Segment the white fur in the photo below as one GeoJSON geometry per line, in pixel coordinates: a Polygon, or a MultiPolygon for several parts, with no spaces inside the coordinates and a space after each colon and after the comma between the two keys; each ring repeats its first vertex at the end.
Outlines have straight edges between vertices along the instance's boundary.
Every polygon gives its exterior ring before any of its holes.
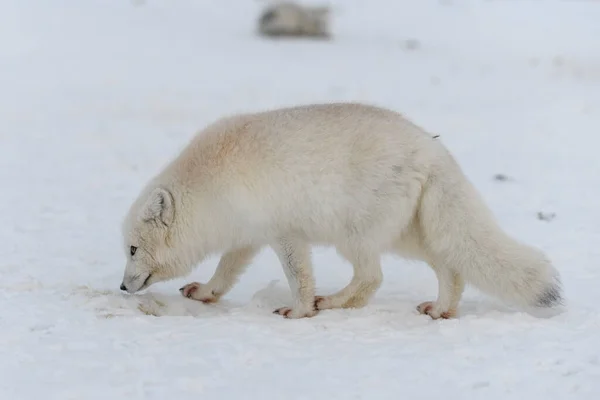
{"type": "Polygon", "coordinates": [[[208,284],[182,288],[183,295],[203,301],[215,301],[230,290],[257,252],[264,246],[270,246],[279,257],[293,294],[293,305],[275,311],[290,318],[313,316],[319,309],[364,306],[378,289],[382,280],[380,256],[388,252],[428,262],[439,279],[438,300],[419,305],[419,310],[435,318],[455,315],[466,282],[502,299],[524,306],[550,307],[560,303],[560,285],[557,272],[541,252],[514,240],[501,230],[481,198],[442,143],[397,113],[386,109],[360,104],[331,104],[302,106],[223,118],[207,127],[159,174],[146,187],[132,206],[123,226],[125,248],[128,260],[123,282],[129,292],[136,292],[156,282],[188,274],[194,266],[210,254],[224,253],[214,275],[208,284]],[[354,266],[354,278],[345,288],[330,296],[315,296],[310,247],[317,244],[332,246],[354,266]],[[129,256],[131,245],[139,247],[134,257],[129,256]]]}
{"type": "Polygon", "coordinates": [[[310,6],[302,5],[287,1],[274,3],[265,9],[258,21],[258,30],[261,35],[270,36],[291,36],[304,37],[327,38],[331,36],[328,28],[329,16],[329,8],[325,7],[310,6]]]}

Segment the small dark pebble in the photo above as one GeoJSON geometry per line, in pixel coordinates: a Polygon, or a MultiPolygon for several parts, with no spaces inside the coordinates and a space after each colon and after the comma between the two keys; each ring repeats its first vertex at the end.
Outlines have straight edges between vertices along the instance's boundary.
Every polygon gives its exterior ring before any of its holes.
{"type": "Polygon", "coordinates": [[[502,181],[502,182],[511,180],[507,175],[501,174],[497,174],[495,175],[494,176],[494,180],[498,181],[502,181]]]}
{"type": "Polygon", "coordinates": [[[556,214],[555,213],[539,212],[537,214],[538,219],[541,220],[549,222],[549,221],[553,220],[556,216],[556,214]]]}

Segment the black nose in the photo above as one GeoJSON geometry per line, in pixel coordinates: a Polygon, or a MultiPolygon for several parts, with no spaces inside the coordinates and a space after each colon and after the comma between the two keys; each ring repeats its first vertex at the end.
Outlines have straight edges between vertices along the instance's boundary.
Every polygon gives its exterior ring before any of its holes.
{"type": "Polygon", "coordinates": [[[123,283],[120,285],[120,290],[124,291],[128,290],[127,289],[123,283]]]}

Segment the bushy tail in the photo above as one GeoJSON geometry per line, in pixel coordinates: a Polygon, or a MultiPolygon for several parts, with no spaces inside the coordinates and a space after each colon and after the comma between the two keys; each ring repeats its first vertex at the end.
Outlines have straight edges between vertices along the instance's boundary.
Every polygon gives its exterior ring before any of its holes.
{"type": "Polygon", "coordinates": [[[541,251],[521,243],[510,237],[500,228],[479,194],[468,180],[452,157],[446,153],[441,156],[446,162],[442,162],[432,173],[424,190],[419,212],[419,220],[424,243],[434,263],[441,268],[451,268],[460,273],[465,281],[486,292],[508,302],[524,306],[543,307],[552,307],[562,304],[562,289],[558,272],[541,251]]]}

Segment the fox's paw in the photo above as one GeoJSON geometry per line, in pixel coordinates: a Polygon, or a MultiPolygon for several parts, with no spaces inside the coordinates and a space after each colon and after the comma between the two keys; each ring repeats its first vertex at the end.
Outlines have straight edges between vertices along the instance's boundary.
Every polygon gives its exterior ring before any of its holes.
{"type": "Polygon", "coordinates": [[[295,309],[288,307],[282,307],[273,311],[274,314],[277,314],[289,319],[307,318],[315,316],[319,311],[315,309],[307,310],[309,311],[299,309],[295,309]]]}
{"type": "Polygon", "coordinates": [[[197,282],[193,282],[182,287],[179,290],[183,296],[194,300],[201,301],[205,303],[214,303],[219,300],[219,296],[215,292],[211,290],[205,285],[197,282]]]}
{"type": "Polygon", "coordinates": [[[423,302],[417,306],[417,310],[419,313],[429,315],[433,319],[437,319],[441,318],[446,319],[454,318],[456,315],[456,309],[443,310],[438,306],[436,302],[428,302],[423,302]]]}

